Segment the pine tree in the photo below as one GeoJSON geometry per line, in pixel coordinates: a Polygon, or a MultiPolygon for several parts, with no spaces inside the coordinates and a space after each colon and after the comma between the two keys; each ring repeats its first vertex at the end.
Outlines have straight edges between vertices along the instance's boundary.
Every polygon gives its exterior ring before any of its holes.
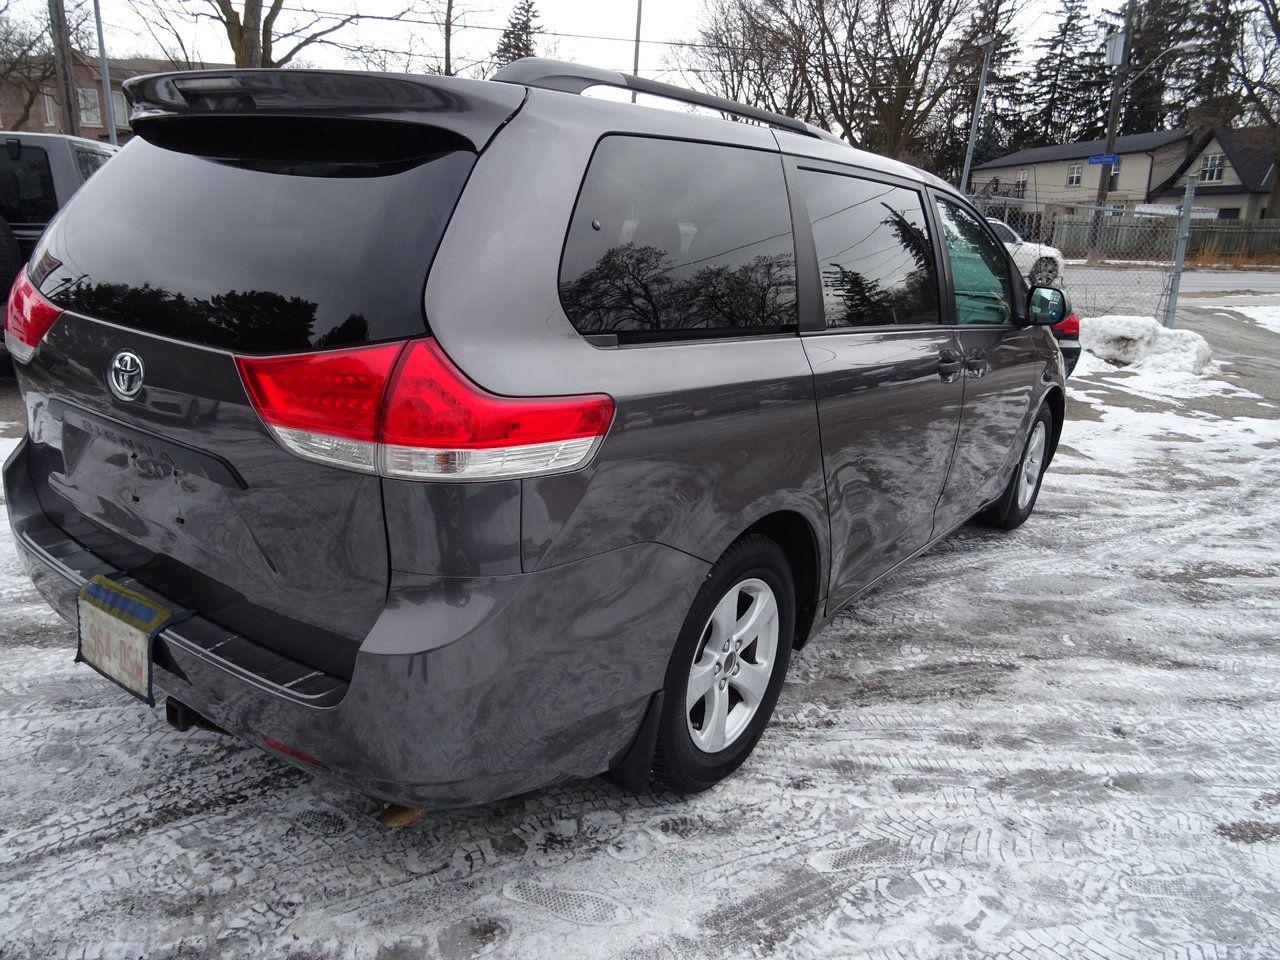
{"type": "Polygon", "coordinates": [[[1244,95],[1233,60],[1240,46],[1245,16],[1238,0],[1204,0],[1191,16],[1189,34],[1197,40],[1198,48],[1175,64],[1175,85],[1177,89],[1175,119],[1178,124],[1202,131],[1218,124],[1229,125],[1238,119],[1244,110],[1244,95]]]}
{"type": "Polygon", "coordinates": [[[1023,101],[1032,105],[1025,115],[1015,142],[1018,147],[1025,147],[1092,139],[1102,135],[1108,74],[1101,49],[1101,38],[1089,20],[1084,0],[1061,0],[1057,24],[1051,33],[1034,44],[1039,54],[1022,92],[1023,101]]]}
{"type": "MultiPolygon", "coordinates": [[[[1164,129],[1174,125],[1178,111],[1175,78],[1175,59],[1167,53],[1170,48],[1191,38],[1192,0],[1129,0],[1136,4],[1133,33],[1129,40],[1129,76],[1137,78],[1124,96],[1119,126],[1121,135],[1164,129]]],[[[1123,23],[1123,14],[1107,12],[1107,21],[1118,26],[1123,23]]]]}
{"type": "Polygon", "coordinates": [[[522,58],[536,55],[535,36],[539,28],[537,22],[538,14],[533,0],[518,0],[510,16],[508,23],[501,36],[493,57],[495,67],[501,67],[522,58]]]}

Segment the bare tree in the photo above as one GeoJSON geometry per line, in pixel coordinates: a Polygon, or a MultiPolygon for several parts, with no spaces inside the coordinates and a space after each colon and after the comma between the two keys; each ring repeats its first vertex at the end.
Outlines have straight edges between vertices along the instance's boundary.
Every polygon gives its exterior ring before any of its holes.
{"type": "Polygon", "coordinates": [[[333,38],[326,45],[345,52],[352,64],[364,69],[386,72],[424,73],[449,76],[466,75],[482,76],[491,69],[491,59],[487,54],[476,57],[459,56],[457,42],[459,34],[468,28],[468,18],[488,11],[454,0],[420,0],[412,14],[402,16],[396,28],[396,46],[388,46],[384,37],[373,38],[361,37],[355,29],[351,38],[333,38]]]}
{"type": "MultiPolygon", "coordinates": [[[[0,83],[22,91],[22,108],[20,113],[5,124],[12,129],[22,129],[29,120],[37,100],[46,92],[60,105],[60,98],[50,84],[54,75],[54,61],[51,40],[51,31],[47,14],[26,17],[16,14],[7,0],[0,1],[0,83]]],[[[80,50],[96,49],[96,38],[90,30],[90,12],[87,2],[68,6],[67,21],[73,49],[80,50]]]]}
{"type": "Polygon", "coordinates": [[[1267,212],[1271,218],[1280,217],[1280,0],[1256,0],[1256,5],[1250,9],[1236,56],[1236,65],[1249,111],[1262,128],[1257,135],[1271,154],[1273,181],[1267,205],[1267,212]]]}
{"type": "Polygon", "coordinates": [[[848,139],[890,156],[903,157],[910,153],[942,98],[954,88],[962,72],[960,25],[971,8],[972,0],[809,0],[821,34],[818,65],[827,112],[848,139]]]}
{"type": "Polygon", "coordinates": [[[944,98],[972,75],[971,59],[964,50],[978,21],[970,15],[979,0],[714,0],[705,10],[696,47],[681,57],[680,68],[701,78],[702,84],[726,96],[789,115],[824,123],[847,140],[896,157],[909,157],[922,146],[944,98]]]}
{"type": "Polygon", "coordinates": [[[43,87],[54,74],[47,21],[31,19],[19,19],[12,14],[9,2],[0,5],[0,83],[20,89],[23,95],[22,112],[7,125],[14,129],[22,129],[30,117],[34,105],[43,87]]]}
{"type": "Polygon", "coordinates": [[[704,7],[695,45],[680,49],[669,62],[675,71],[692,76],[695,84],[724,97],[803,119],[817,119],[816,89],[809,73],[818,34],[811,23],[804,18],[796,0],[773,0],[767,4],[749,0],[715,0],[704,7]]]}
{"type": "Polygon", "coordinates": [[[341,41],[342,33],[357,24],[370,21],[396,21],[410,13],[412,6],[391,15],[375,15],[356,13],[335,13],[294,0],[287,7],[284,0],[129,0],[130,6],[141,19],[152,37],[175,63],[198,64],[198,57],[187,41],[194,26],[209,22],[218,24],[226,36],[234,64],[238,67],[282,67],[294,62],[306,50],[319,46],[350,47],[341,41]]]}

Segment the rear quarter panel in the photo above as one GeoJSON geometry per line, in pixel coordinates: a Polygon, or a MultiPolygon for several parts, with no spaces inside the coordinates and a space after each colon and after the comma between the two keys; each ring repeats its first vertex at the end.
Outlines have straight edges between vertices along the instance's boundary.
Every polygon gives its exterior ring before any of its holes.
{"type": "Polygon", "coordinates": [[[777,152],[776,141],[766,129],[658,110],[628,108],[625,129],[617,127],[618,105],[579,97],[565,110],[564,94],[531,89],[526,105],[480,157],[439,250],[426,289],[427,322],[444,348],[467,374],[487,389],[506,396],[606,392],[617,404],[614,424],[592,463],[584,471],[523,481],[521,526],[523,567],[530,571],[646,541],[659,542],[712,561],[751,523],[774,510],[793,510],[808,520],[823,559],[818,581],[825,584],[828,531],[825,494],[811,372],[797,335],[620,347],[595,347],[574,331],[559,302],[558,278],[561,253],[577,193],[597,140],[610,131],[729,143],[777,152]]]}

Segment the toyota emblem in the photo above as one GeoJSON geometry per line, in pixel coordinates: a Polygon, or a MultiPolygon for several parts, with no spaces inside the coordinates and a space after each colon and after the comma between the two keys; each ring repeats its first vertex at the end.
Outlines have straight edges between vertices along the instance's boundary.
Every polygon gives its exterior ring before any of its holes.
{"type": "Polygon", "coordinates": [[[130,350],[121,350],[111,360],[107,374],[107,383],[112,393],[121,400],[128,401],[135,399],[142,390],[144,377],[144,367],[141,358],[130,350]]]}

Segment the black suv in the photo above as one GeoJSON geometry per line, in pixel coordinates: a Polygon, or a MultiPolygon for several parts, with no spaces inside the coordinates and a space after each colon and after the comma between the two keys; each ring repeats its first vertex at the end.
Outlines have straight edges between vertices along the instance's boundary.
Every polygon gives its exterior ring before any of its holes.
{"type": "Polygon", "coordinates": [[[156,75],[127,82],[135,137],[56,219],[12,293],[5,322],[29,416],[26,438],[4,469],[10,520],[39,589],[79,630],[79,658],[149,703],[163,690],[175,724],[212,723],[300,766],[390,800],[418,806],[467,805],[606,770],[628,784],[699,790],[742,763],[768,723],[792,652],[896,567],[973,517],[1010,529],[1029,517],[1064,420],[1063,361],[1048,327],[1068,315],[1061,291],[1027,288],[987,223],[952,187],[917,169],[851,148],[798,121],[661,84],[555,61],[521,60],[489,81],[296,70],[156,75]],[[578,95],[599,84],[666,96],[752,121],[741,122],[578,95]]]}
{"type": "Polygon", "coordinates": [[[115,153],[117,148],[86,139],[58,134],[42,134],[23,131],[0,131],[5,148],[0,154],[0,283],[11,284],[20,267],[29,257],[43,231],[59,208],[67,203],[80,186],[115,153]]]}

